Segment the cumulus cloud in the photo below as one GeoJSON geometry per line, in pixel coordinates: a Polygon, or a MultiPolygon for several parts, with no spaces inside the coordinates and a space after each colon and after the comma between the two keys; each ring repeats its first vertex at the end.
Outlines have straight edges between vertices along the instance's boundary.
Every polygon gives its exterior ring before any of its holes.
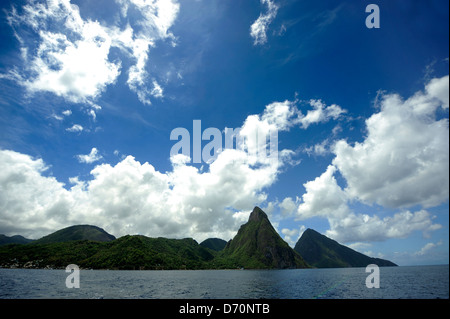
{"type": "Polygon", "coordinates": [[[346,192],[338,185],[334,175],[336,171],[336,167],[332,165],[329,165],[326,171],[320,176],[315,179],[304,184],[306,192],[302,195],[302,201],[297,210],[297,218],[301,220],[307,219],[315,216],[326,217],[341,218],[347,216],[350,211],[347,204],[349,198],[346,192]]]}
{"type": "Polygon", "coordinates": [[[415,252],[415,255],[420,256],[422,256],[428,253],[432,250],[438,246],[442,245],[442,241],[437,242],[439,243],[431,243],[433,242],[428,243],[419,250],[420,251],[415,252]]]}
{"type": "Polygon", "coordinates": [[[376,215],[371,216],[367,214],[358,214],[351,212],[343,218],[335,218],[335,215],[328,218],[330,225],[330,230],[326,231],[326,235],[341,242],[368,241],[382,241],[391,238],[406,238],[414,232],[419,230],[426,237],[430,236],[431,232],[436,230],[442,228],[442,225],[433,223],[433,217],[427,210],[421,210],[416,212],[412,212],[408,210],[394,214],[393,216],[382,218],[376,215]]]}
{"type": "Polygon", "coordinates": [[[270,0],[261,0],[261,4],[267,5],[267,11],[265,14],[261,13],[257,20],[251,25],[250,30],[250,34],[254,41],[254,45],[261,45],[267,43],[267,30],[272,21],[274,20],[277,14],[279,7],[276,3],[270,0]]]}
{"type": "Polygon", "coordinates": [[[68,1],[61,0],[44,3],[30,2],[23,7],[23,15],[19,15],[15,9],[9,16],[9,21],[12,26],[29,25],[39,37],[39,45],[34,51],[27,47],[27,52],[33,56],[28,57],[29,63],[26,67],[27,71],[21,82],[30,92],[43,91],[48,91],[74,102],[83,102],[91,98],[95,98],[104,90],[106,86],[114,82],[120,72],[120,63],[115,63],[108,61],[108,55],[111,45],[111,40],[106,31],[98,22],[90,21],[84,21],[81,17],[77,6],[73,5],[68,1]],[[58,29],[54,28],[53,25],[58,25],[58,29]]]}
{"type": "Polygon", "coordinates": [[[37,235],[43,235],[50,230],[54,230],[67,223],[68,214],[71,204],[71,197],[69,192],[65,190],[64,185],[51,176],[45,176],[49,169],[42,159],[34,159],[29,156],[12,151],[6,150],[0,150],[0,233],[8,234],[21,234],[33,239],[37,235]]]}
{"type": "Polygon", "coordinates": [[[158,83],[158,82],[154,80],[153,83],[153,88],[150,93],[153,96],[157,98],[162,98],[163,96],[163,90],[159,84],[158,83]]]}
{"type": "Polygon", "coordinates": [[[366,120],[367,134],[364,140],[351,145],[345,140],[337,141],[331,151],[335,156],[331,164],[321,176],[304,184],[305,191],[298,206],[296,218],[303,220],[316,216],[326,218],[331,226],[326,235],[342,242],[369,241],[380,241],[390,238],[404,238],[416,231],[421,231],[425,237],[442,226],[433,222],[434,217],[425,208],[436,206],[448,200],[449,186],[448,172],[449,152],[449,127],[447,118],[439,119],[435,117],[438,108],[447,109],[448,77],[433,79],[425,87],[425,92],[418,92],[406,100],[395,94],[384,95],[379,106],[380,110],[366,120]],[[353,201],[371,205],[376,204],[388,208],[401,210],[392,216],[381,218],[376,215],[354,213],[350,206],[353,201]],[[335,175],[339,173],[347,183],[343,189],[337,182],[335,175]],[[414,212],[405,209],[418,205],[424,208],[414,212]]]}
{"type": "MultiPolygon", "coordinates": [[[[172,171],[165,173],[158,172],[151,164],[138,162],[132,156],[128,156],[114,166],[107,164],[98,165],[91,171],[92,179],[84,182],[78,178],[69,179],[73,185],[68,191],[54,178],[43,175],[47,168],[44,162],[13,151],[2,150],[0,163],[2,174],[0,179],[2,211],[1,216],[3,232],[20,231],[38,237],[62,227],[73,224],[84,223],[100,225],[117,236],[138,233],[150,236],[185,237],[189,236],[201,240],[212,236],[230,239],[245,220],[253,206],[264,201],[267,195],[262,191],[273,182],[275,174],[269,166],[254,169],[242,161],[237,160],[242,154],[235,150],[226,150],[212,163],[208,172],[203,172],[174,157],[172,171]]],[[[92,160],[88,154],[84,160],[92,160]]]]}
{"type": "Polygon", "coordinates": [[[63,117],[59,115],[56,114],[52,114],[52,118],[57,119],[55,120],[62,121],[63,119],[63,117]]]}
{"type": "MultiPolygon", "coordinates": [[[[69,179],[71,184],[67,187],[52,177],[46,176],[47,167],[42,159],[34,159],[27,155],[11,151],[1,151],[2,159],[0,166],[4,177],[0,182],[5,191],[1,199],[2,207],[0,218],[4,223],[4,231],[19,228],[11,226],[19,221],[23,233],[35,238],[68,225],[84,223],[98,225],[117,236],[138,233],[150,236],[183,237],[193,237],[199,240],[209,237],[232,238],[239,226],[247,220],[248,214],[254,206],[264,203],[267,199],[266,189],[275,183],[282,167],[289,161],[292,151],[285,149],[277,153],[275,160],[264,156],[253,156],[252,150],[257,146],[269,151],[273,140],[257,138],[271,132],[286,131],[298,123],[298,112],[293,101],[269,103],[260,115],[250,115],[236,133],[244,143],[244,147],[229,148],[222,150],[214,161],[206,164],[201,169],[190,165],[190,158],[182,154],[176,154],[171,157],[172,170],[160,173],[149,163],[141,163],[131,156],[124,157],[115,165],[105,163],[93,167],[89,181],[74,177],[69,179]],[[33,227],[37,223],[40,227],[33,233],[33,227]],[[11,218],[15,214],[21,214],[18,219],[11,218]],[[19,195],[18,188],[23,190],[19,195]]],[[[102,158],[97,149],[92,147],[90,153],[75,156],[81,163],[94,163],[102,158]]],[[[284,200],[282,204],[292,213],[295,208],[293,201],[284,200]]],[[[69,131],[81,131],[83,127],[74,125],[69,131]]],[[[270,202],[268,208],[273,207],[270,202]]]]}
{"type": "Polygon", "coordinates": [[[310,156],[312,155],[315,156],[322,156],[326,155],[330,153],[329,147],[330,141],[327,139],[326,139],[320,143],[305,148],[304,151],[306,153],[310,156]]]}
{"type": "MultiPolygon", "coordinates": [[[[201,169],[190,165],[190,158],[182,154],[176,154],[171,157],[172,170],[160,173],[149,163],[141,163],[131,156],[123,156],[116,165],[105,163],[95,166],[92,170],[90,179],[84,180],[79,177],[69,178],[70,185],[66,186],[45,174],[49,170],[42,159],[34,159],[27,155],[11,151],[2,151],[1,169],[5,176],[1,181],[3,188],[9,190],[1,200],[3,210],[0,214],[5,230],[18,229],[17,220],[11,217],[15,214],[20,214],[21,233],[35,238],[60,228],[75,224],[92,224],[99,225],[117,236],[138,233],[150,236],[183,237],[193,237],[199,240],[209,237],[232,238],[239,226],[247,220],[248,214],[255,205],[260,205],[267,200],[266,189],[275,183],[283,166],[290,162],[291,150],[285,149],[278,152],[275,159],[263,156],[253,156],[252,152],[257,146],[269,151],[273,140],[257,138],[271,132],[286,131],[298,124],[299,113],[293,101],[269,103],[261,114],[250,115],[235,133],[241,137],[245,147],[229,148],[222,150],[214,161],[207,163],[201,169]],[[18,194],[17,189],[25,190],[18,194]]],[[[75,156],[81,163],[94,163],[102,158],[97,149],[92,147],[90,153],[75,156]]],[[[291,199],[285,199],[282,203],[287,215],[295,212],[295,202],[291,199]]],[[[79,132],[84,129],[76,123],[69,131],[79,132]]],[[[268,209],[273,207],[273,203],[269,203],[268,209]]]]}
{"type": "Polygon", "coordinates": [[[127,19],[128,23],[121,28],[117,26],[82,18],[78,7],[67,0],[47,1],[40,3],[29,0],[19,12],[14,6],[8,14],[8,20],[21,46],[22,55],[25,63],[22,70],[14,69],[10,71],[8,77],[19,82],[31,93],[45,91],[58,95],[72,102],[88,103],[99,97],[108,86],[115,83],[121,71],[122,64],[120,59],[111,60],[111,48],[118,48],[135,62],[128,70],[128,85],[138,96],[142,103],[150,104],[150,97],[162,97],[162,88],[153,80],[153,88],[148,88],[146,82],[148,75],[146,69],[150,47],[154,47],[157,40],[171,39],[174,44],[175,38],[168,30],[173,24],[179,9],[179,4],[175,1],[146,1],[122,0],[117,2],[120,6],[122,14],[126,17],[129,9],[134,10],[133,19],[127,19]],[[25,41],[24,37],[28,36],[26,27],[31,28],[38,41],[25,41]]]}
{"type": "Polygon", "coordinates": [[[82,126],[78,124],[75,124],[71,127],[66,129],[66,131],[71,132],[80,132],[84,130],[83,126],[82,126]]]}
{"type": "Polygon", "coordinates": [[[277,205],[280,207],[282,216],[285,217],[292,215],[297,209],[297,205],[291,197],[287,197],[280,203],[277,205]]]}
{"type": "MultiPolygon", "coordinates": [[[[250,161],[254,163],[261,160],[261,157],[252,159],[252,154],[261,154],[260,150],[265,150],[269,148],[277,153],[276,159],[281,161],[284,165],[287,163],[294,166],[299,164],[300,160],[293,160],[294,151],[285,149],[278,152],[278,131],[288,131],[293,127],[299,127],[306,130],[310,124],[327,122],[332,119],[337,120],[347,111],[336,105],[326,106],[321,100],[311,100],[306,103],[313,107],[305,115],[297,108],[298,100],[292,101],[286,100],[282,102],[273,102],[266,106],[264,112],[260,115],[257,114],[248,116],[243,125],[238,132],[243,142],[242,146],[248,153],[250,161]],[[267,137],[265,139],[260,137],[267,137]]],[[[267,156],[266,160],[272,160],[273,158],[267,156]]]]}
{"type": "Polygon", "coordinates": [[[326,233],[326,235],[342,243],[360,241],[382,241],[389,238],[404,238],[416,231],[421,231],[426,237],[433,231],[441,228],[441,225],[433,223],[433,217],[427,210],[422,210],[415,212],[405,211],[397,213],[390,217],[381,218],[377,215],[361,214],[355,213],[350,207],[350,201],[353,199],[338,185],[335,177],[336,167],[330,165],[325,172],[314,180],[304,184],[306,192],[302,195],[302,200],[297,210],[297,220],[303,220],[314,217],[320,217],[325,218],[329,221],[330,228],[326,233]]]}
{"type": "MultiPolygon", "coordinates": [[[[248,151],[266,147],[266,141],[254,138],[257,136],[269,136],[271,132],[284,131],[288,131],[293,127],[298,126],[303,129],[307,129],[312,124],[322,123],[338,119],[348,111],[335,104],[328,106],[320,100],[309,100],[306,104],[313,107],[307,111],[305,116],[297,107],[298,101],[292,101],[286,100],[283,102],[274,102],[266,106],[262,115],[249,115],[240,130],[240,134],[247,142],[246,146],[248,151]],[[257,145],[256,140],[263,145],[257,145]]],[[[280,151],[280,155],[291,156],[293,151],[280,151]]]]}
{"type": "Polygon", "coordinates": [[[121,12],[124,17],[128,18],[128,11],[132,11],[134,16],[138,12],[140,16],[136,21],[133,29],[129,24],[124,30],[114,29],[113,36],[114,41],[125,53],[129,53],[136,63],[129,68],[127,83],[130,89],[136,93],[139,99],[143,104],[150,105],[152,98],[161,98],[163,95],[163,90],[156,80],[152,80],[153,89],[148,87],[149,77],[146,67],[149,57],[150,48],[154,47],[157,40],[161,40],[168,39],[172,41],[172,45],[175,46],[175,36],[169,30],[174,23],[179,11],[179,5],[177,1],[173,0],[142,1],[132,0],[117,0],[122,9],[121,12]]]}
{"type": "Polygon", "coordinates": [[[442,108],[445,109],[449,109],[449,77],[448,75],[441,78],[437,78],[433,79],[427,84],[426,89],[427,94],[430,98],[434,98],[438,100],[437,104],[441,104],[442,108]]]}
{"type": "MultiPolygon", "coordinates": [[[[100,226],[117,236],[140,233],[148,236],[183,237],[193,237],[199,241],[209,237],[232,238],[240,225],[246,221],[252,208],[266,201],[267,197],[265,190],[275,182],[288,152],[282,152],[278,161],[269,161],[264,158],[258,158],[254,161],[249,160],[248,149],[230,149],[221,151],[215,160],[202,169],[189,165],[190,158],[182,154],[176,154],[171,157],[172,170],[165,172],[159,172],[149,163],[141,163],[131,156],[125,157],[115,165],[105,163],[96,166],[90,171],[91,177],[88,181],[76,177],[70,178],[71,187],[67,187],[53,178],[45,175],[47,168],[42,159],[34,159],[27,155],[5,150],[1,151],[0,169],[3,175],[0,181],[2,191],[0,217],[4,232],[15,230],[21,227],[22,233],[35,238],[63,227],[75,224],[92,224],[100,226]],[[35,224],[40,225],[33,233],[35,224]]],[[[245,121],[242,130],[250,132],[266,123],[274,129],[288,129],[285,119],[290,113],[287,102],[269,105],[261,116],[257,115],[245,121]]],[[[95,147],[89,154],[76,156],[80,162],[93,163],[101,157],[95,147]]],[[[267,139],[266,147],[271,143],[267,139]]]]}
{"type": "Polygon", "coordinates": [[[85,155],[81,154],[76,156],[79,162],[81,163],[85,163],[90,164],[99,160],[103,158],[98,152],[97,148],[93,147],[95,148],[92,148],[89,154],[85,155]]]}
{"type": "Polygon", "coordinates": [[[295,106],[295,102],[286,100],[283,102],[275,102],[267,105],[262,115],[261,120],[269,126],[275,126],[278,130],[283,131],[289,130],[289,128],[296,124],[298,115],[298,111],[295,106]]]}
{"type": "Polygon", "coordinates": [[[435,112],[438,107],[446,108],[444,95],[449,93],[448,84],[444,89],[441,83],[448,83],[448,76],[441,79],[432,80],[428,85],[426,93],[418,92],[405,101],[395,94],[385,95],[382,100],[380,112],[374,114],[366,120],[367,136],[364,141],[350,145],[346,140],[341,140],[336,143],[333,151],[335,155],[333,162],[347,182],[346,192],[352,197],[369,204],[373,203],[392,208],[399,208],[420,205],[427,207],[435,206],[448,199],[449,189],[449,127],[448,118],[435,120],[435,112]],[[430,94],[430,90],[435,93],[430,94]]]}
{"type": "Polygon", "coordinates": [[[247,117],[239,131],[238,135],[240,138],[240,148],[245,150],[247,154],[247,158],[250,164],[266,164],[271,161],[275,165],[279,164],[280,159],[283,163],[290,158],[293,153],[291,150],[282,150],[278,153],[278,131],[286,131],[296,123],[296,110],[295,103],[287,100],[283,102],[275,102],[267,105],[262,115],[251,115],[247,117]]]}
{"type": "Polygon", "coordinates": [[[301,228],[295,229],[290,229],[284,228],[281,230],[281,234],[285,237],[283,237],[286,242],[292,247],[294,247],[298,240],[306,229],[307,228],[303,225],[299,227],[301,228]]]}
{"type": "Polygon", "coordinates": [[[306,115],[301,115],[298,121],[301,124],[302,128],[306,129],[312,124],[319,123],[323,123],[328,121],[331,119],[337,120],[342,114],[348,112],[339,106],[335,104],[328,106],[320,100],[311,99],[308,104],[314,108],[307,111],[306,115]]]}

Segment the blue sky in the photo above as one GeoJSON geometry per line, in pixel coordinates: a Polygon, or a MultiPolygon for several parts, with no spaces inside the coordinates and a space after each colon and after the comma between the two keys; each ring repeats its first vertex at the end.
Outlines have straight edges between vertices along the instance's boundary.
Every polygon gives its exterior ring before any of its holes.
{"type": "Polygon", "coordinates": [[[176,238],[191,237],[199,241],[212,236],[230,240],[256,204],[265,210],[282,237],[293,246],[305,228],[312,228],[363,253],[392,260],[400,265],[448,263],[449,194],[448,95],[448,1],[347,1],[251,0],[59,1],[3,1],[0,19],[0,166],[0,233],[36,238],[72,224],[94,224],[117,236],[139,234],[176,238]],[[257,130],[278,131],[278,160],[274,163],[261,160],[249,161],[245,149],[223,150],[213,162],[194,163],[181,155],[171,157],[170,151],[176,142],[169,137],[175,128],[186,128],[193,146],[193,120],[201,120],[201,128],[238,129],[248,142],[257,130]],[[380,28],[366,28],[367,4],[376,3],[380,11],[380,28]]]}

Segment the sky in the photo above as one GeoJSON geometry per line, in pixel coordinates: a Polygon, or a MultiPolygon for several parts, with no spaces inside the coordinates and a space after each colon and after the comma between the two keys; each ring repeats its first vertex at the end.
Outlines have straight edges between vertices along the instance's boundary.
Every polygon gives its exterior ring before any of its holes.
{"type": "Polygon", "coordinates": [[[423,1],[188,0],[155,0],[43,1],[1,1],[0,24],[0,233],[36,239],[74,223],[95,225],[118,237],[129,234],[174,238],[192,237],[199,242],[211,236],[231,240],[256,205],[263,209],[280,235],[293,247],[305,229],[312,228],[356,250],[373,257],[385,258],[401,265],[449,264],[449,1],[423,1]],[[376,4],[379,13],[365,9],[370,4],[376,4]]]}

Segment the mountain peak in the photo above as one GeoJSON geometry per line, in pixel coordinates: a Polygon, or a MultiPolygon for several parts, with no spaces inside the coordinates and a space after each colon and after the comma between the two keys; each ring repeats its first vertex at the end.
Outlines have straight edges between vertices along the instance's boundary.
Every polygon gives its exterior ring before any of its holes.
{"type": "Polygon", "coordinates": [[[268,217],[266,213],[261,209],[257,206],[255,206],[249,217],[249,223],[250,221],[254,221],[258,222],[264,219],[268,219],[268,217]]]}
{"type": "Polygon", "coordinates": [[[303,233],[293,249],[302,256],[306,262],[315,267],[320,268],[362,267],[364,267],[370,264],[376,264],[379,266],[397,266],[390,261],[382,259],[369,257],[346,246],[338,243],[338,242],[312,229],[306,229],[303,233]]]}
{"type": "Polygon", "coordinates": [[[70,226],[52,233],[37,240],[33,242],[37,244],[46,243],[65,242],[69,241],[86,240],[96,241],[103,242],[111,241],[115,239],[115,237],[99,227],[91,225],[73,225],[75,226],[70,226]]]}
{"type": "Polygon", "coordinates": [[[304,261],[301,256],[294,251],[278,234],[271,224],[266,214],[259,207],[255,207],[250,215],[248,222],[241,226],[235,237],[229,242],[221,253],[221,257],[226,260],[227,265],[232,267],[257,268],[304,268],[309,267],[304,261]]]}

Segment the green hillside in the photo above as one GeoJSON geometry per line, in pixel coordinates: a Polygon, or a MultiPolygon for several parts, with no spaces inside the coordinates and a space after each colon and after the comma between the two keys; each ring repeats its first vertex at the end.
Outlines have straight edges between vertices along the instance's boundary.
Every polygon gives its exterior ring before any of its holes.
{"type": "Polygon", "coordinates": [[[215,251],[220,251],[224,249],[227,243],[225,240],[217,238],[209,238],[200,243],[201,246],[211,249],[215,251]]]}
{"type": "Polygon", "coordinates": [[[266,214],[260,208],[255,207],[251,214],[247,223],[241,226],[237,234],[226,246],[219,254],[215,261],[217,267],[234,268],[238,267],[249,268],[273,269],[284,268],[307,268],[308,266],[299,254],[296,253],[278,234],[271,224],[266,214]]]}
{"type": "Polygon", "coordinates": [[[70,264],[76,264],[81,268],[104,269],[207,269],[230,268],[261,268],[265,269],[280,268],[303,268],[308,266],[298,254],[284,242],[272,226],[265,213],[260,209],[255,207],[246,224],[242,225],[234,239],[227,243],[220,239],[211,239],[204,242],[200,245],[191,238],[180,239],[152,238],[140,235],[124,236],[117,239],[96,226],[82,225],[69,227],[53,233],[29,244],[12,244],[0,246],[0,267],[11,268],[64,268],[70,264]]]}
{"type": "Polygon", "coordinates": [[[32,239],[28,239],[20,235],[15,235],[10,237],[2,234],[0,234],[0,245],[15,244],[25,244],[33,241],[32,239]]]}
{"type": "Polygon", "coordinates": [[[208,268],[208,262],[214,258],[213,251],[201,246],[194,240],[189,238],[183,239],[151,238],[138,235],[132,236],[128,235],[109,242],[97,242],[85,240],[43,244],[9,245],[0,247],[0,267],[32,268],[63,268],[70,264],[76,264],[81,268],[104,269],[199,269],[208,268]]]}
{"type": "Polygon", "coordinates": [[[365,267],[370,264],[376,264],[379,266],[397,266],[397,265],[387,260],[367,256],[337,242],[311,229],[307,229],[295,245],[294,250],[297,252],[311,265],[318,268],[330,268],[353,267],[365,267]]]}
{"type": "Polygon", "coordinates": [[[33,242],[35,244],[41,244],[54,243],[74,241],[85,240],[95,241],[102,242],[107,242],[116,239],[113,235],[109,234],[101,228],[96,226],[88,225],[75,225],[57,231],[33,242]]]}

